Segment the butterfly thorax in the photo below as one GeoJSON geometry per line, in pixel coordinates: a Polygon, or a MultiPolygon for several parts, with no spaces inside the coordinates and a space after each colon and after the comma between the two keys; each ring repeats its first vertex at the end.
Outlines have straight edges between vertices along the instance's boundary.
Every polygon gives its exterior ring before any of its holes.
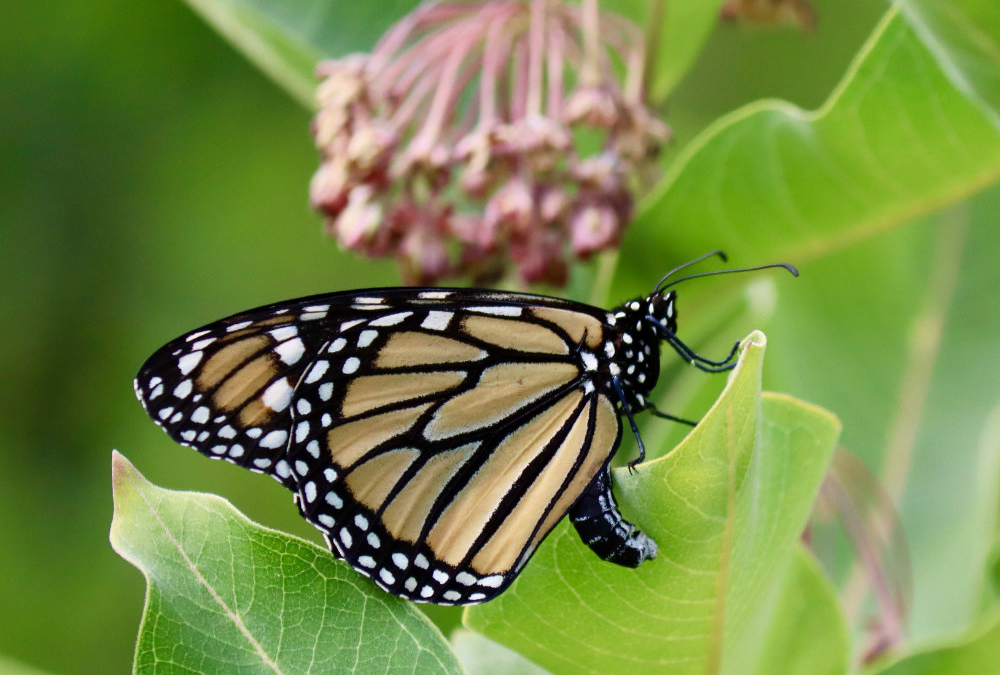
{"type": "Polygon", "coordinates": [[[638,410],[646,407],[646,398],[657,382],[659,371],[659,347],[662,337],[658,325],[671,332],[676,332],[675,292],[671,291],[664,295],[657,292],[625,303],[607,313],[607,322],[610,326],[606,333],[606,340],[604,345],[607,371],[611,378],[617,377],[626,402],[631,409],[638,410]]]}

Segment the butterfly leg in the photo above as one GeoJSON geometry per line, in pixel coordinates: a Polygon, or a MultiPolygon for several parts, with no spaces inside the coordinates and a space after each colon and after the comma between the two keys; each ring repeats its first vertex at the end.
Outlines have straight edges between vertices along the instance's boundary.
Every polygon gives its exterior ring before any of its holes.
{"type": "Polygon", "coordinates": [[[686,419],[658,410],[652,402],[647,402],[645,409],[658,418],[665,419],[693,427],[697,425],[697,421],[686,419]]]}
{"type": "Polygon", "coordinates": [[[740,343],[736,342],[730,352],[724,359],[717,361],[708,359],[698,354],[679,339],[674,333],[651,316],[645,317],[663,337],[675,350],[683,360],[706,372],[721,372],[729,370],[735,367],[736,363],[733,359],[737,355],[740,343]]]}
{"type": "Polygon", "coordinates": [[[611,488],[611,478],[606,464],[569,511],[570,518],[580,537],[601,559],[628,567],[636,567],[646,560],[657,557],[657,546],[655,542],[621,516],[611,488]]]}
{"type": "Polygon", "coordinates": [[[620,383],[618,376],[614,376],[611,381],[620,401],[638,445],[638,457],[628,463],[629,470],[633,471],[635,466],[645,460],[645,448],[632,414],[631,410],[620,383]]]}

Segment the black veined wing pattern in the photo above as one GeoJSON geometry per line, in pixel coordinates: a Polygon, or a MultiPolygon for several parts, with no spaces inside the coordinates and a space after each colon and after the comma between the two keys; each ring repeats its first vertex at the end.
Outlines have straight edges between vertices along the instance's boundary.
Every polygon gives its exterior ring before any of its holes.
{"type": "Polygon", "coordinates": [[[548,533],[567,513],[583,540],[604,560],[633,567],[656,555],[656,544],[619,514],[611,487],[608,466],[621,441],[623,413],[643,450],[631,413],[649,408],[646,398],[659,376],[659,343],[666,340],[682,358],[709,372],[730,368],[734,353],[718,363],[700,357],[676,337],[675,293],[661,288],[610,311],[544,296],[471,289],[377,289],[312,296],[240,313],[180,337],[153,354],[135,380],[136,393],[149,415],[175,440],[206,455],[270,475],[292,491],[303,516],[321,531],[332,551],[385,590],[407,599],[442,604],[470,604],[493,599],[511,583],[548,533]]]}
{"type": "MultiPolygon", "coordinates": [[[[148,413],[179,443],[270,475],[295,492],[302,514],[323,532],[332,550],[392,593],[415,600],[457,604],[484,601],[501,592],[520,571],[540,542],[604,471],[621,438],[618,403],[600,368],[615,345],[608,341],[608,313],[582,305],[540,296],[464,290],[383,289],[313,297],[239,314],[177,339],[151,357],[136,379],[136,390],[148,413]]],[[[618,517],[612,517],[613,541],[595,542],[636,563],[655,554],[655,544],[618,517]]],[[[642,379],[654,380],[658,359],[652,350],[643,354],[642,379]]],[[[613,499],[604,480],[591,499],[613,499]]]]}

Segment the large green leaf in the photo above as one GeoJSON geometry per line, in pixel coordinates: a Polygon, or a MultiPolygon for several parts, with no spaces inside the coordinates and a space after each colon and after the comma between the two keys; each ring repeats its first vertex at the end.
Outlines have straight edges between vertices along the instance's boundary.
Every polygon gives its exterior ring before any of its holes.
{"type": "MultiPolygon", "coordinates": [[[[1000,452],[987,427],[1000,402],[1000,364],[995,357],[995,336],[1000,329],[1000,307],[991,294],[1000,284],[993,253],[1000,248],[1000,232],[995,223],[1000,191],[974,195],[1000,178],[1000,141],[991,86],[1000,32],[1000,22],[986,20],[996,9],[975,0],[937,3],[929,0],[889,11],[826,104],[812,112],[781,102],[758,102],[720,120],[686,148],[661,191],[648,201],[627,242],[614,287],[620,296],[648,288],[650,271],[721,245],[743,264],[785,259],[802,267],[801,280],[777,284],[777,310],[767,332],[781,346],[771,361],[767,385],[834,409],[845,423],[844,444],[880,475],[900,514],[912,553],[914,588],[909,630],[916,640],[949,633],[974,621],[981,610],[1000,473],[1000,452]],[[928,215],[971,194],[970,203],[928,215]]],[[[685,285],[681,290],[682,335],[704,335],[716,323],[720,284],[685,285]]]]}
{"type": "Polygon", "coordinates": [[[469,675],[548,675],[547,671],[542,669],[515,652],[477,633],[464,629],[458,629],[451,636],[452,646],[469,675]]]}
{"type": "Polygon", "coordinates": [[[211,495],[170,491],[151,484],[117,452],[113,457],[114,514],[110,540],[118,553],[142,571],[147,580],[147,599],[136,648],[135,669],[137,673],[416,673],[459,673],[463,672],[440,632],[411,604],[389,596],[316,545],[253,524],[222,498],[211,495]]]}
{"type": "MultiPolygon", "coordinates": [[[[775,590],[776,584],[791,583],[787,569],[840,428],[831,414],[787,397],[759,393],[765,339],[757,332],[745,342],[740,361],[721,397],[695,430],[672,453],[640,466],[633,476],[625,469],[615,471],[617,490],[624,509],[659,543],[659,557],[633,570],[607,565],[588,551],[565,523],[546,541],[515,585],[497,600],[467,611],[466,624],[556,673],[670,672],[675,673],[740,672],[761,657],[759,611],[784,592],[775,590]]],[[[843,642],[837,638],[821,644],[828,661],[841,663],[843,642]]],[[[782,621],[792,608],[785,606],[771,614],[774,622],[782,621]]]]}
{"type": "Polygon", "coordinates": [[[964,636],[945,645],[925,649],[873,671],[879,675],[983,675],[1000,672],[1000,611],[995,609],[980,620],[976,626],[964,636]]]}
{"type": "Polygon", "coordinates": [[[799,260],[826,255],[964,197],[996,181],[1000,174],[1000,133],[983,107],[955,88],[934,57],[896,9],[888,13],[828,101],[818,111],[807,111],[782,101],[764,101],[747,106],[717,121],[683,150],[664,185],[646,201],[625,242],[623,258],[649,262],[621,268],[622,281],[633,293],[647,287],[648,279],[627,277],[631,272],[664,266],[662,261],[688,257],[721,245],[753,260],[787,256],[799,260]]]}
{"type": "Polygon", "coordinates": [[[751,628],[752,635],[744,642],[760,650],[753,668],[732,668],[731,672],[752,675],[797,674],[808,675],[843,675],[849,671],[850,641],[836,592],[818,564],[803,546],[798,546],[780,583],[775,584],[759,618],[751,628]]]}
{"type": "Polygon", "coordinates": [[[981,104],[986,114],[992,117],[994,125],[1000,128],[1000,4],[991,0],[907,0],[901,4],[905,17],[940,64],[943,72],[951,79],[955,87],[966,94],[973,101],[981,104]]]}

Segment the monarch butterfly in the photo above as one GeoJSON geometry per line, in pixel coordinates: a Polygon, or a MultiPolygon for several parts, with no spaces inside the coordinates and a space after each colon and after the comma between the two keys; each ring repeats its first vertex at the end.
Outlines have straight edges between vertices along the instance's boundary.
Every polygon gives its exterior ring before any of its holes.
{"type": "Polygon", "coordinates": [[[659,342],[668,342],[682,359],[708,372],[724,371],[735,365],[736,348],[721,362],[702,358],[678,339],[674,284],[694,277],[746,270],[723,270],[689,275],[667,284],[674,273],[722,251],[714,251],[673,270],[647,295],[609,311],[546,296],[475,289],[388,288],[332,293],[283,302],[240,313],[184,335],[158,350],[143,366],[133,384],[145,411],[176,441],[209,456],[269,474],[292,491],[301,514],[321,531],[332,552],[393,595],[440,604],[473,604],[492,599],[508,587],[549,532],[567,512],[585,543],[605,560],[633,568],[656,555],[657,544],[620,515],[611,488],[608,464],[621,443],[623,412],[640,446],[636,465],[645,455],[632,413],[646,410],[676,420],[652,407],[647,397],[659,377],[659,342]]]}

